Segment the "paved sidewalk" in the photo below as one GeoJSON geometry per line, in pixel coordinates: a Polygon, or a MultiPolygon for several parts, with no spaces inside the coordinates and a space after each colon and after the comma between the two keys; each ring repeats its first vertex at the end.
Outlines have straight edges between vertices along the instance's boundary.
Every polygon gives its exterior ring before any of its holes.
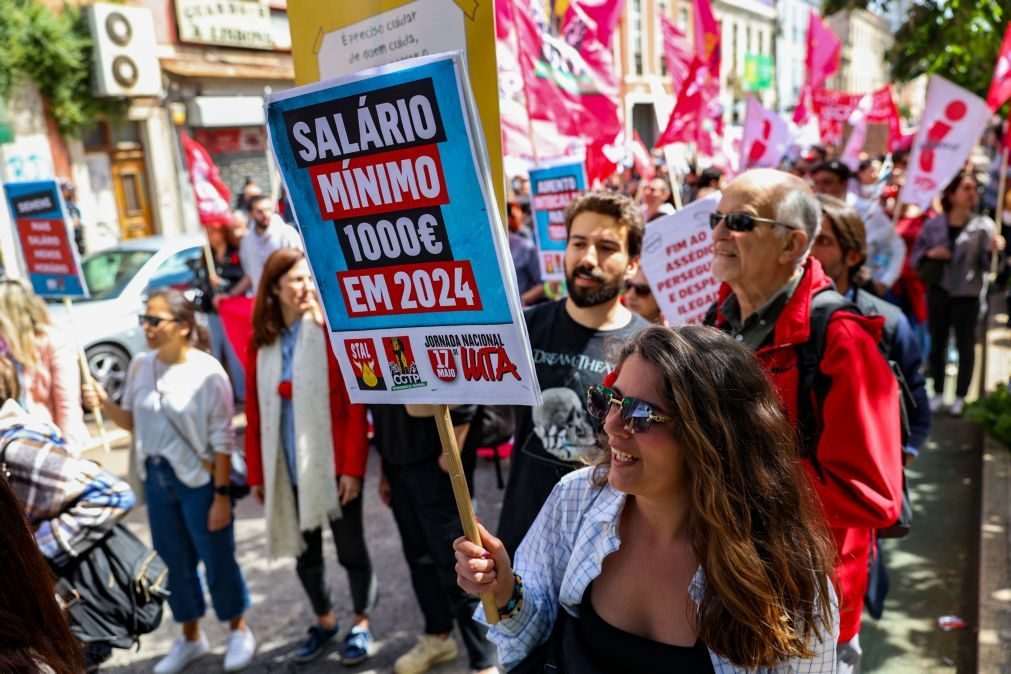
{"type": "MultiPolygon", "coordinates": [[[[311,610],[295,572],[293,559],[269,563],[265,554],[265,526],[262,509],[250,497],[240,501],[237,510],[236,536],[239,562],[246,576],[253,604],[246,616],[260,644],[254,665],[247,670],[250,674],[293,671],[308,674],[314,672],[352,671],[357,673],[390,672],[397,657],[412,647],[423,626],[421,614],[417,607],[392,514],[377,498],[379,458],[372,452],[365,484],[365,524],[369,548],[378,579],[379,603],[372,617],[372,627],[377,640],[377,649],[373,658],[353,668],[342,668],[336,650],[310,665],[298,666],[290,662],[289,653],[302,639],[311,621],[311,610]]],[[[119,673],[150,672],[156,662],[168,649],[179,632],[166,605],[163,623],[155,632],[143,638],[139,650],[117,650],[102,671],[119,673]]],[[[502,492],[495,488],[493,465],[480,459],[476,473],[478,516],[490,523],[497,523],[502,492]]],[[[227,629],[213,617],[213,609],[209,608],[203,624],[212,646],[212,653],[188,668],[186,674],[219,673],[221,669],[227,629]]],[[[327,531],[325,543],[328,572],[341,625],[348,627],[351,603],[346,574],[337,564],[331,536],[327,531]]],[[[126,473],[126,443],[121,441],[109,456],[99,450],[89,451],[89,457],[100,461],[119,474],[126,473]]],[[[469,671],[463,644],[454,633],[461,654],[457,661],[432,668],[432,674],[461,674],[469,671]]],[[[146,508],[138,508],[127,517],[131,530],[149,542],[146,508]]]]}

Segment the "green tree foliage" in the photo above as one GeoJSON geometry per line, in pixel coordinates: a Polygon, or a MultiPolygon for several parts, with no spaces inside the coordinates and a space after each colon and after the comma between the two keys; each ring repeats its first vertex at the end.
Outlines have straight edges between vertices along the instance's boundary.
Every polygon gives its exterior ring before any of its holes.
{"type": "MultiPolygon", "coordinates": [[[[891,64],[893,78],[899,82],[911,80],[921,75],[936,73],[985,98],[987,93],[1006,24],[1011,16],[1011,0],[916,0],[895,36],[895,42],[887,57],[891,64]]],[[[850,9],[894,10],[895,3],[891,0],[824,0],[823,10],[827,15],[850,9]]]]}
{"type": "Polygon", "coordinates": [[[51,115],[64,135],[76,137],[84,126],[92,122],[100,115],[119,115],[125,110],[125,101],[95,99],[91,92],[91,72],[92,43],[88,27],[78,6],[66,6],[57,14],[36,0],[0,0],[0,97],[8,96],[12,88],[25,78],[33,81],[47,101],[51,115]]]}

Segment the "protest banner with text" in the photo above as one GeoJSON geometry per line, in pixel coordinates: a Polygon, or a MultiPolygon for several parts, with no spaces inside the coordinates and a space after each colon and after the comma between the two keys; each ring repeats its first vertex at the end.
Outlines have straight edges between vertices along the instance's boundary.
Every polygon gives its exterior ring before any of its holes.
{"type": "Polygon", "coordinates": [[[480,128],[459,53],[417,58],[272,95],[267,102],[268,131],[319,291],[334,350],[354,403],[471,403],[536,404],[539,394],[504,230],[499,219],[480,128]]]}
{"type": "Polygon", "coordinates": [[[689,323],[701,323],[707,310],[717,296],[720,284],[712,275],[713,245],[709,217],[716,209],[722,194],[717,192],[687,206],[676,213],[647,223],[640,263],[662,313],[671,326],[689,323]]]}
{"type": "Polygon", "coordinates": [[[55,179],[27,182],[7,183],[3,185],[9,209],[15,224],[16,238],[22,253],[30,283],[35,293],[41,297],[84,298],[89,296],[83,275],[66,208],[59,185],[55,179]]]}
{"type": "Polygon", "coordinates": [[[564,217],[566,210],[570,202],[586,190],[586,177],[584,165],[580,163],[571,163],[530,170],[531,196],[531,206],[536,228],[536,240],[543,281],[557,281],[565,279],[564,262],[567,234],[564,217]]]}

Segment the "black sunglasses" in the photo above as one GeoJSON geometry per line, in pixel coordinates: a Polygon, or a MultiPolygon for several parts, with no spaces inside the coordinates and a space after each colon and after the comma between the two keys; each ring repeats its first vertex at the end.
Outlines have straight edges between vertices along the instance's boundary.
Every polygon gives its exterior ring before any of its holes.
{"type": "Polygon", "coordinates": [[[612,406],[617,405],[620,411],[620,417],[624,425],[625,430],[630,434],[646,433],[654,423],[666,423],[671,418],[655,413],[653,405],[640,399],[629,396],[620,396],[612,389],[603,385],[596,385],[587,389],[587,410],[590,415],[602,421],[606,420],[612,406]]]}
{"type": "Polygon", "coordinates": [[[651,287],[647,284],[637,284],[630,280],[625,280],[624,286],[627,291],[633,291],[638,297],[645,297],[651,295],[651,287]]]}
{"type": "Polygon", "coordinates": [[[782,226],[791,229],[799,229],[796,226],[769,219],[757,217],[750,214],[737,212],[726,214],[715,211],[709,215],[710,228],[714,229],[719,225],[721,221],[725,222],[728,230],[736,232],[751,232],[759,222],[782,226]]]}
{"type": "Polygon", "coordinates": [[[142,314],[138,316],[138,321],[141,326],[147,325],[153,328],[158,328],[162,322],[178,322],[178,319],[161,317],[152,315],[142,314]]]}

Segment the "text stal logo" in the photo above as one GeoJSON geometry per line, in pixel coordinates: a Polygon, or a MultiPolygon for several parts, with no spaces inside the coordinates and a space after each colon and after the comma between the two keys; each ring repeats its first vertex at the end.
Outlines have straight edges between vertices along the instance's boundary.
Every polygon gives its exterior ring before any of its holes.
{"type": "Polygon", "coordinates": [[[384,337],[383,342],[393,385],[393,391],[427,386],[427,382],[422,381],[408,337],[404,336],[384,337]]]}
{"type": "Polygon", "coordinates": [[[379,366],[380,362],[375,352],[373,339],[354,339],[344,341],[348,357],[352,365],[358,385],[361,390],[386,390],[386,385],[382,375],[382,371],[379,366]]]}

